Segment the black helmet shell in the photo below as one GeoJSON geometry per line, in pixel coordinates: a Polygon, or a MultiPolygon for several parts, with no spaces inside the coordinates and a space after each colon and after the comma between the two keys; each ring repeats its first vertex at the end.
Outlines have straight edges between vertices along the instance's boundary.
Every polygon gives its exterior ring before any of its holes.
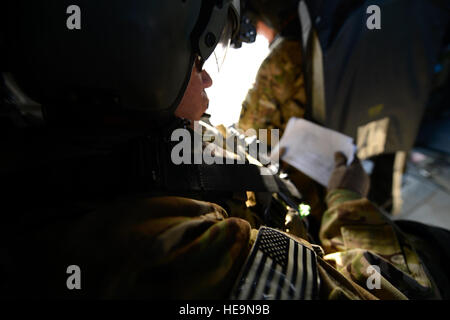
{"type": "Polygon", "coordinates": [[[195,57],[199,52],[195,32],[208,17],[200,17],[208,12],[207,6],[218,6],[228,13],[231,1],[171,0],[70,0],[37,0],[33,1],[17,0],[6,0],[7,5],[3,4],[6,23],[5,49],[7,58],[5,71],[12,73],[20,87],[33,99],[42,104],[65,105],[60,103],[67,100],[83,102],[84,97],[101,100],[105,97],[118,103],[123,108],[158,113],[172,113],[181,99],[187,85],[195,57]],[[73,5],[80,7],[81,29],[71,29],[67,28],[67,21],[71,16],[66,9],[73,5]]]}

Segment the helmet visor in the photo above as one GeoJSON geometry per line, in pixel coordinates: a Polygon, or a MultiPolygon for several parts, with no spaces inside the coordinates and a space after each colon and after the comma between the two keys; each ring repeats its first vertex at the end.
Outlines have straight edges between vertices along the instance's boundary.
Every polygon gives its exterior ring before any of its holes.
{"type": "Polygon", "coordinates": [[[234,29],[234,21],[229,17],[227,22],[221,33],[220,38],[215,47],[213,52],[210,54],[206,60],[202,60],[202,67],[205,63],[209,68],[215,68],[219,73],[225,61],[228,51],[230,47],[234,29]]]}
{"type": "Polygon", "coordinates": [[[231,41],[233,30],[233,25],[231,20],[229,18],[228,22],[222,32],[221,37],[213,53],[208,60],[210,59],[214,59],[215,64],[217,68],[217,71],[220,72],[226,58],[227,53],[231,43],[231,41]]]}

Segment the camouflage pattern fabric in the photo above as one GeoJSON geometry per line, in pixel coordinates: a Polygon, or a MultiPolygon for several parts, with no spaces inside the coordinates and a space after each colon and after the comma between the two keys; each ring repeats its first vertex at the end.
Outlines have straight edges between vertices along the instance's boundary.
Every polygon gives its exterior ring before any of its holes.
{"type": "MultiPolygon", "coordinates": [[[[58,254],[53,254],[52,259],[59,256],[61,265],[76,261],[88,277],[83,283],[82,294],[88,297],[117,298],[194,299],[227,299],[257,235],[257,231],[246,220],[230,216],[222,207],[211,203],[176,197],[160,197],[155,198],[128,199],[109,205],[87,216],[76,223],[71,222],[65,227],[59,225],[53,230],[44,230],[50,242],[46,246],[60,248],[58,254]],[[48,234],[65,234],[55,239],[48,234]]],[[[292,229],[293,236],[318,253],[318,270],[321,280],[320,299],[389,299],[428,298],[433,297],[430,282],[414,250],[398,238],[391,226],[370,202],[354,193],[343,190],[335,190],[327,196],[328,209],[324,214],[320,234],[322,247],[310,243],[292,229]],[[368,270],[369,265],[378,265],[381,270],[381,288],[371,289],[366,284],[371,274],[368,270]]]]}
{"type": "Polygon", "coordinates": [[[75,297],[101,299],[133,298],[156,299],[218,299],[227,297],[252,245],[252,229],[246,220],[235,218],[229,218],[225,210],[215,204],[178,197],[124,199],[110,204],[87,215],[79,220],[51,226],[37,235],[35,242],[37,249],[44,248],[50,253],[45,258],[41,252],[40,258],[43,265],[52,267],[52,270],[45,268],[45,290],[50,291],[50,297],[71,298],[75,297]],[[72,264],[79,265],[82,273],[82,290],[76,292],[67,290],[64,279],[67,266],[72,264]]]}
{"type": "Polygon", "coordinates": [[[243,105],[238,125],[241,129],[246,130],[252,128],[258,131],[260,129],[280,129],[280,138],[286,126],[288,121],[292,117],[297,117],[301,118],[304,116],[306,103],[306,93],[304,85],[304,77],[302,69],[302,58],[301,45],[299,41],[279,38],[271,45],[271,51],[269,55],[262,64],[257,75],[254,86],[248,93],[243,105]]]}
{"type": "MultiPolygon", "coordinates": [[[[379,299],[403,299],[412,298],[417,299],[438,298],[432,285],[430,279],[414,249],[406,238],[394,228],[392,223],[370,202],[357,194],[346,190],[336,190],[329,193],[327,197],[328,210],[323,214],[320,236],[321,243],[325,252],[324,260],[331,265],[354,284],[359,286],[379,299]],[[370,276],[374,274],[370,266],[375,266],[379,268],[381,275],[379,288],[370,288],[367,284],[370,276]]],[[[333,297],[342,290],[335,285],[328,297],[333,297]]]]}

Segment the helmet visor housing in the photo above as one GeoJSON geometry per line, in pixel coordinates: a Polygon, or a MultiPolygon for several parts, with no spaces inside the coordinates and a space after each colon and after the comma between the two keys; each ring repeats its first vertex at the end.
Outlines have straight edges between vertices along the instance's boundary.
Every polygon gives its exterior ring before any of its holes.
{"type": "Polygon", "coordinates": [[[203,8],[204,11],[210,11],[210,13],[204,15],[209,18],[200,27],[201,31],[198,37],[193,38],[197,41],[196,46],[198,53],[203,63],[211,56],[215,59],[218,70],[222,66],[231,43],[231,39],[239,34],[240,10],[240,0],[214,1],[206,2],[203,8]]]}

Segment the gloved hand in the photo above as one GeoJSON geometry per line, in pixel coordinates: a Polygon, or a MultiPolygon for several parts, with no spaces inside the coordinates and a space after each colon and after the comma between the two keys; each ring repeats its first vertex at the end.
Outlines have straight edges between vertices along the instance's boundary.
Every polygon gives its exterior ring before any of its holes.
{"type": "Polygon", "coordinates": [[[345,155],[340,152],[335,152],[335,168],[332,174],[328,184],[328,191],[336,189],[343,189],[356,192],[363,196],[363,197],[367,197],[369,191],[370,183],[370,178],[364,170],[359,159],[355,156],[354,160],[347,168],[347,159],[345,155]]]}

